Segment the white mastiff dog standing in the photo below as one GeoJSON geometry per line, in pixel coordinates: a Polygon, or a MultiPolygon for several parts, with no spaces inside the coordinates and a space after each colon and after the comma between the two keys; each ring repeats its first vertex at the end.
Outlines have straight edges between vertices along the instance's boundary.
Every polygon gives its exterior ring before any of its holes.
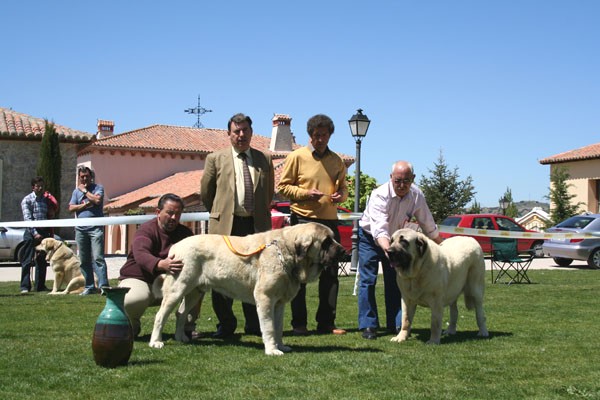
{"type": "Polygon", "coordinates": [[[184,332],[186,318],[192,306],[201,300],[208,290],[216,290],[229,297],[256,305],[266,355],[279,355],[292,350],[282,342],[285,304],[295,297],[300,288],[300,284],[316,280],[325,267],[338,261],[345,253],[344,248],[334,240],[332,229],[317,223],[307,223],[241,237],[205,234],[189,237],[172,246],[169,255],[183,260],[183,268],[177,276],[167,276],[163,288],[163,299],[156,317],[149,345],[155,348],[163,348],[162,331],[167,317],[185,296],[185,310],[177,313],[175,340],[185,342],[189,340],[184,332]]]}
{"type": "Polygon", "coordinates": [[[482,249],[475,239],[468,237],[452,237],[438,245],[423,234],[410,229],[401,229],[393,233],[388,254],[392,265],[397,271],[397,281],[402,297],[402,326],[399,334],[391,340],[400,343],[409,337],[417,305],[431,308],[431,335],[428,344],[439,344],[442,332],[442,319],[445,306],[450,306],[450,320],[446,334],[455,334],[458,315],[457,300],[462,292],[468,310],[475,308],[477,324],[479,329],[478,336],[487,337],[486,319],[483,304],[485,281],[485,267],[482,249]]]}

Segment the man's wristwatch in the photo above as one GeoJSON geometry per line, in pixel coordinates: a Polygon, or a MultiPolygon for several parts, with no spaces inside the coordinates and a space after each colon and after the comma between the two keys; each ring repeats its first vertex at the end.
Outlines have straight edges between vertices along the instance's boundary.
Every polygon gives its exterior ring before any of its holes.
{"type": "Polygon", "coordinates": [[[86,189],[85,190],[84,188],[83,193],[85,196],[88,192],[88,190],[86,189]]]}

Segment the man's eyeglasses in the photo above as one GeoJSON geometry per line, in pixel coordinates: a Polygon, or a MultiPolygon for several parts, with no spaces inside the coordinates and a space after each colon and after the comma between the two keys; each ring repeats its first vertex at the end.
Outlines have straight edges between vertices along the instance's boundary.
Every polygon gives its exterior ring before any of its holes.
{"type": "Polygon", "coordinates": [[[403,184],[408,185],[412,183],[413,181],[413,179],[412,178],[408,178],[406,179],[394,179],[393,181],[396,185],[400,185],[403,184]]]}

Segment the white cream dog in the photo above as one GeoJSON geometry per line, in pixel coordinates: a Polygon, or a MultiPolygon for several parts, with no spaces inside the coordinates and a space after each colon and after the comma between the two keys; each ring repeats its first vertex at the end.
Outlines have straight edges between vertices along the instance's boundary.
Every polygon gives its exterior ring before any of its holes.
{"type": "Polygon", "coordinates": [[[80,268],[80,260],[64,242],[50,238],[44,238],[35,250],[46,252],[46,259],[50,264],[55,276],[52,291],[48,293],[49,295],[63,294],[71,294],[80,293],[83,289],[85,281],[80,268]],[[66,287],[62,292],[60,289],[63,283],[66,283],[66,287]]]}
{"type": "Polygon", "coordinates": [[[483,301],[485,282],[485,268],[483,252],[476,240],[469,237],[452,237],[438,245],[423,234],[410,229],[401,229],[393,233],[388,254],[392,265],[397,271],[397,281],[402,297],[402,327],[397,336],[391,340],[400,343],[409,337],[417,305],[431,308],[431,335],[428,344],[439,344],[442,331],[442,319],[445,306],[450,306],[450,320],[446,334],[455,334],[458,315],[457,298],[463,293],[467,309],[475,308],[477,324],[479,329],[478,336],[488,337],[483,301]]]}
{"type": "Polygon", "coordinates": [[[307,223],[241,237],[227,237],[211,234],[196,235],[182,240],[171,247],[169,255],[183,260],[183,268],[177,276],[167,276],[163,288],[163,300],[156,317],[149,345],[155,348],[163,348],[162,331],[168,316],[185,296],[185,310],[177,313],[175,340],[185,342],[189,340],[184,333],[186,317],[192,306],[198,303],[209,289],[216,290],[229,297],[256,305],[266,355],[279,355],[292,350],[282,342],[284,306],[296,296],[301,284],[316,280],[326,265],[331,265],[345,255],[344,248],[335,241],[332,229],[317,223],[307,223]]]}

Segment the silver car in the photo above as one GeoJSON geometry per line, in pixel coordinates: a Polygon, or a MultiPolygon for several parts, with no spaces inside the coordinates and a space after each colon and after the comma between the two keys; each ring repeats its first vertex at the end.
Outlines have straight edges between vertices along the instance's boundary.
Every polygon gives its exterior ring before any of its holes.
{"type": "Polygon", "coordinates": [[[18,253],[23,243],[23,237],[25,228],[16,228],[4,227],[0,226],[0,261],[18,261],[18,253]]]}
{"type": "Polygon", "coordinates": [[[552,257],[556,264],[562,267],[569,266],[573,260],[582,260],[587,261],[588,265],[593,268],[600,268],[600,214],[585,214],[572,217],[545,231],[551,233],[563,232],[564,233],[590,233],[598,236],[598,239],[584,239],[554,238],[545,241],[543,245],[543,251],[546,256],[552,257]]]}

